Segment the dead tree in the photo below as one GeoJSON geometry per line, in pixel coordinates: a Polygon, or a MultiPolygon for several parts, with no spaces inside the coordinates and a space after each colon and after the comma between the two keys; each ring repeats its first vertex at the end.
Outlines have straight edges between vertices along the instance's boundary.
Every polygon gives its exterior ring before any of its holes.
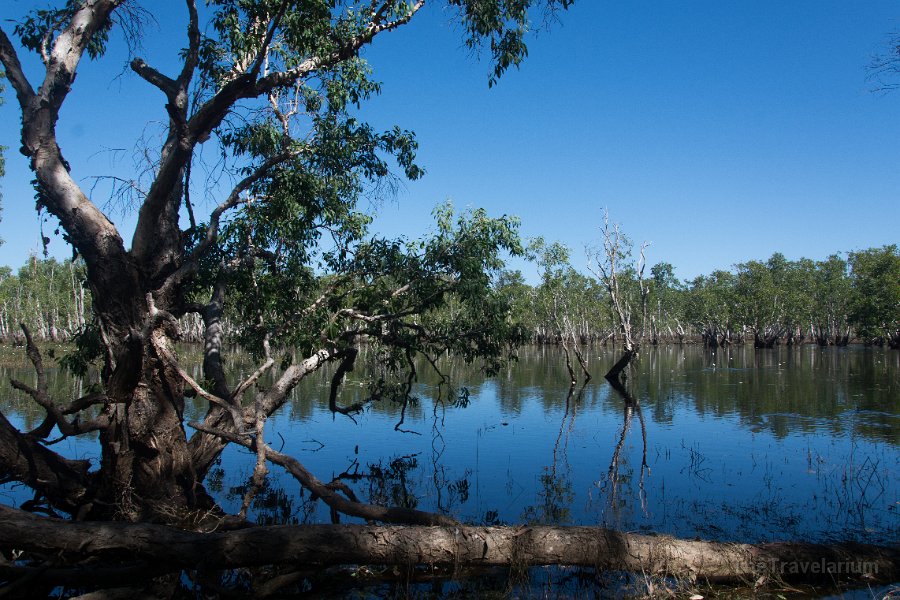
{"type": "Polygon", "coordinates": [[[624,353],[605,376],[607,380],[621,382],[626,368],[637,357],[645,330],[649,285],[644,281],[645,251],[649,245],[646,241],[640,246],[639,257],[636,265],[630,264],[631,250],[631,242],[621,231],[618,224],[610,224],[608,212],[604,212],[603,232],[603,249],[588,249],[588,268],[595,278],[603,284],[606,290],[610,306],[622,338],[624,353]],[[625,289],[623,279],[627,271],[632,273],[638,286],[638,306],[634,306],[634,301],[625,289]],[[639,332],[635,331],[635,308],[640,309],[641,321],[641,328],[639,332]]]}

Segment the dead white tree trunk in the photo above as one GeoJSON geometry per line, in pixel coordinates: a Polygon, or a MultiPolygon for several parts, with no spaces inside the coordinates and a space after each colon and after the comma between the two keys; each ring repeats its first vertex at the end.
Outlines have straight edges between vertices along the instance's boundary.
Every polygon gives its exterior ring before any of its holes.
{"type": "Polygon", "coordinates": [[[622,335],[624,351],[623,355],[605,375],[606,379],[621,383],[622,373],[637,355],[644,336],[649,288],[643,277],[645,266],[645,250],[649,244],[645,242],[641,245],[639,259],[634,269],[639,289],[639,297],[642,323],[640,333],[636,334],[633,320],[634,307],[622,285],[623,271],[631,267],[628,263],[631,253],[631,242],[621,231],[618,224],[610,224],[608,210],[604,213],[603,236],[603,248],[588,252],[588,269],[606,288],[611,308],[622,335]]]}

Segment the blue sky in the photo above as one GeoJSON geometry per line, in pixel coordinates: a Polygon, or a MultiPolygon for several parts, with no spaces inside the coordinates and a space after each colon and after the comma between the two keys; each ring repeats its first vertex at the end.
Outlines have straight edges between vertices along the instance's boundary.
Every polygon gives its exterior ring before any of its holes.
{"type": "MultiPolygon", "coordinates": [[[[378,39],[366,54],[383,84],[383,95],[364,106],[363,115],[381,128],[397,124],[417,132],[425,178],[405,184],[397,195],[379,205],[375,228],[386,235],[417,236],[430,228],[432,207],[450,198],[458,207],[483,206],[493,213],[519,215],[524,236],[540,235],[570,245],[576,266],[584,265],[584,245],[597,241],[604,207],[634,241],[650,240],[649,262],[671,261],[679,277],[687,278],[781,251],[788,257],[821,259],[834,252],[900,242],[900,93],[875,93],[866,68],[900,27],[900,6],[882,1],[606,2],[579,0],[557,25],[531,39],[529,59],[488,90],[489,65],[463,48],[462,37],[438,2],[431,4],[406,27],[378,39]]],[[[125,55],[112,53],[98,63],[84,64],[59,125],[60,143],[78,178],[130,170],[130,152],[147,121],[164,118],[160,94],[123,69],[125,55]]],[[[0,264],[21,265],[31,251],[39,250],[39,232],[26,165],[18,152],[18,115],[10,93],[0,112],[0,143],[8,146],[1,229],[0,264]]],[[[181,2],[166,0],[151,5],[162,26],[148,29],[145,55],[151,64],[163,64],[183,43],[181,25],[171,26],[172,16],[183,12],[181,2]]],[[[0,21],[8,33],[11,19],[33,2],[5,0],[0,8],[0,21]]],[[[62,239],[53,238],[51,253],[67,256],[62,239]]],[[[126,227],[131,218],[116,212],[111,218],[126,227]]]]}

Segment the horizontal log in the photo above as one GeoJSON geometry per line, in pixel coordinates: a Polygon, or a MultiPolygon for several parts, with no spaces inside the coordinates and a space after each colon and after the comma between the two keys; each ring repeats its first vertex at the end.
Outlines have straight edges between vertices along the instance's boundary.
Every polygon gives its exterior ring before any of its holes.
{"type": "Polygon", "coordinates": [[[0,506],[0,549],[38,552],[72,560],[84,557],[142,561],[160,568],[206,570],[281,564],[305,565],[374,564],[469,566],[477,567],[506,566],[565,565],[722,581],[755,580],[764,575],[787,580],[808,580],[863,577],[893,582],[900,574],[900,548],[857,544],[812,544],[802,543],[732,544],[626,533],[593,527],[541,526],[497,527],[460,526],[454,527],[339,525],[260,526],[231,531],[199,533],[161,525],[112,522],[72,522],[35,516],[15,509],[0,506]]]}

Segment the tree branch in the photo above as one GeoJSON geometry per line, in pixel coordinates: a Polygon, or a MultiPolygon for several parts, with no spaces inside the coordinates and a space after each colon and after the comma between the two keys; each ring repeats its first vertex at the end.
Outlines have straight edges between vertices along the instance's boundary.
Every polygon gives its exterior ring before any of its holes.
{"type": "Polygon", "coordinates": [[[267,336],[263,343],[266,359],[251,375],[237,386],[231,396],[232,401],[239,406],[241,403],[241,397],[245,391],[253,385],[275,364],[275,360],[271,357],[270,352],[268,336],[267,336]]]}
{"type": "MultiPolygon", "coordinates": [[[[287,368],[271,387],[257,398],[261,412],[268,417],[283,405],[288,395],[302,379],[335,358],[335,351],[322,349],[299,363],[294,364],[287,368]]],[[[205,429],[213,429],[217,431],[235,431],[232,418],[225,418],[226,412],[210,410],[204,418],[202,429],[197,426],[197,433],[192,436],[189,443],[191,451],[192,462],[199,478],[206,473],[226,444],[222,436],[206,434],[205,429]]]]}
{"type": "Polygon", "coordinates": [[[268,55],[270,45],[281,21],[289,4],[288,0],[284,0],[281,4],[275,17],[271,20],[265,36],[249,73],[255,78],[259,75],[268,55]]]}
{"type": "MultiPolygon", "coordinates": [[[[91,431],[105,429],[109,424],[109,414],[103,414],[98,418],[82,423],[76,416],[71,423],[65,418],[63,410],[55,404],[49,394],[47,380],[40,352],[34,343],[30,331],[23,322],[20,326],[26,339],[26,352],[35,369],[37,380],[37,389],[33,388],[15,379],[10,379],[11,386],[26,393],[40,406],[47,412],[47,418],[42,425],[33,432],[43,438],[47,437],[55,425],[64,437],[74,436],[91,431]]],[[[72,410],[75,403],[66,410],[70,414],[77,411],[72,410]]]]}
{"type": "Polygon", "coordinates": [[[297,152],[286,152],[281,153],[266,160],[250,174],[240,181],[232,190],[227,198],[214,209],[210,216],[210,221],[204,238],[186,258],[182,266],[169,277],[164,285],[164,288],[176,286],[186,278],[196,273],[199,267],[199,262],[216,242],[221,217],[227,211],[247,201],[241,194],[246,191],[254,184],[268,175],[273,168],[297,156],[297,152]]]}
{"type": "MultiPolygon", "coordinates": [[[[177,211],[171,210],[175,202],[173,191],[182,179],[180,175],[191,158],[196,144],[206,140],[239,100],[264,96],[276,88],[293,85],[297,81],[319,70],[332,67],[349,58],[380,33],[394,29],[408,22],[424,4],[424,0],[419,0],[405,16],[388,23],[371,23],[363,34],[350,39],[337,51],[326,56],[309,58],[294,68],[257,78],[258,73],[254,70],[240,75],[224,84],[218,92],[200,107],[186,123],[183,129],[173,133],[165,145],[156,178],[141,208],[132,243],[132,252],[141,264],[160,255],[160,221],[168,206],[170,214],[165,214],[167,228],[177,227],[177,211]]],[[[172,234],[167,237],[169,245],[173,245],[179,240],[172,234]]],[[[273,30],[267,29],[267,37],[275,34],[273,30]]],[[[165,251],[175,251],[174,246],[165,251]]]]}
{"type": "Polygon", "coordinates": [[[90,0],[82,3],[54,41],[45,70],[45,76],[37,94],[31,89],[8,37],[0,30],[0,57],[15,88],[22,112],[22,153],[31,158],[31,166],[40,184],[39,204],[59,219],[71,242],[85,260],[93,276],[92,283],[109,283],[109,288],[99,302],[114,312],[119,312],[123,301],[113,290],[132,284],[121,238],[113,225],[85,195],[69,174],[68,167],[57,144],[55,130],[60,108],[71,89],[79,62],[92,37],[109,20],[111,13],[125,0],[90,0]],[[107,262],[102,268],[98,267],[99,262],[107,262]]]}
{"type": "Polygon", "coordinates": [[[69,460],[46,448],[35,439],[20,432],[0,412],[0,467],[4,481],[19,481],[27,485],[44,497],[56,508],[74,514],[88,501],[89,473],[90,463],[86,460],[69,460]]]}
{"type": "Polygon", "coordinates": [[[329,408],[332,413],[340,413],[347,416],[361,411],[366,402],[356,403],[350,406],[344,407],[337,405],[337,393],[345,374],[352,371],[358,354],[358,348],[352,347],[341,352],[343,357],[332,378],[329,396],[329,408]]]}
{"type": "Polygon", "coordinates": [[[301,463],[292,457],[278,452],[267,446],[261,438],[254,438],[208,428],[199,423],[190,423],[191,427],[209,434],[221,437],[229,442],[235,443],[256,452],[260,443],[264,446],[267,460],[284,468],[305,488],[319,497],[330,507],[344,514],[371,520],[401,524],[454,526],[459,524],[456,520],[446,516],[417,510],[398,507],[386,507],[356,502],[342,496],[312,475],[301,463]]]}
{"type": "Polygon", "coordinates": [[[150,523],[135,524],[122,522],[76,523],[40,517],[6,507],[0,507],[0,549],[45,553],[66,559],[102,555],[121,561],[139,560],[159,569],[216,570],[277,564],[308,565],[365,564],[401,565],[492,566],[570,565],[661,576],[727,582],[759,581],[763,578],[833,581],[835,574],[824,570],[788,570],[784,567],[865,564],[871,567],[866,574],[885,582],[895,581],[900,571],[900,550],[858,543],[813,544],[782,542],[763,544],[732,544],[619,532],[603,528],[570,526],[496,527],[472,526],[422,527],[343,525],[259,526],[225,532],[199,533],[150,523]]]}
{"type": "Polygon", "coordinates": [[[131,61],[130,65],[133,71],[150,84],[159,89],[171,100],[172,100],[178,88],[176,81],[149,66],[142,58],[136,58],[131,61]]]}
{"type": "Polygon", "coordinates": [[[2,63],[5,69],[7,79],[9,80],[16,92],[19,104],[23,107],[29,104],[36,95],[24,72],[14,47],[5,32],[0,27],[0,63],[2,63]]]}
{"type": "Polygon", "coordinates": [[[189,14],[188,37],[188,50],[182,70],[178,78],[177,83],[178,87],[186,93],[194,72],[199,62],[199,50],[201,38],[196,0],[185,0],[189,14]]]}
{"type": "Polygon", "coordinates": [[[242,430],[245,424],[243,415],[238,406],[233,402],[226,399],[220,398],[208,392],[193,379],[179,364],[176,357],[166,348],[162,344],[158,343],[155,337],[151,335],[151,342],[158,355],[165,361],[167,365],[176,370],[179,376],[201,397],[212,403],[216,404],[224,408],[228,411],[232,418],[233,423],[236,430],[242,430]]]}
{"type": "Polygon", "coordinates": [[[72,16],[70,22],[60,33],[56,39],[51,50],[47,70],[47,76],[41,88],[41,96],[57,111],[67,95],[74,80],[77,66],[93,36],[107,21],[115,9],[125,2],[125,0],[87,0],[72,16]]]}

